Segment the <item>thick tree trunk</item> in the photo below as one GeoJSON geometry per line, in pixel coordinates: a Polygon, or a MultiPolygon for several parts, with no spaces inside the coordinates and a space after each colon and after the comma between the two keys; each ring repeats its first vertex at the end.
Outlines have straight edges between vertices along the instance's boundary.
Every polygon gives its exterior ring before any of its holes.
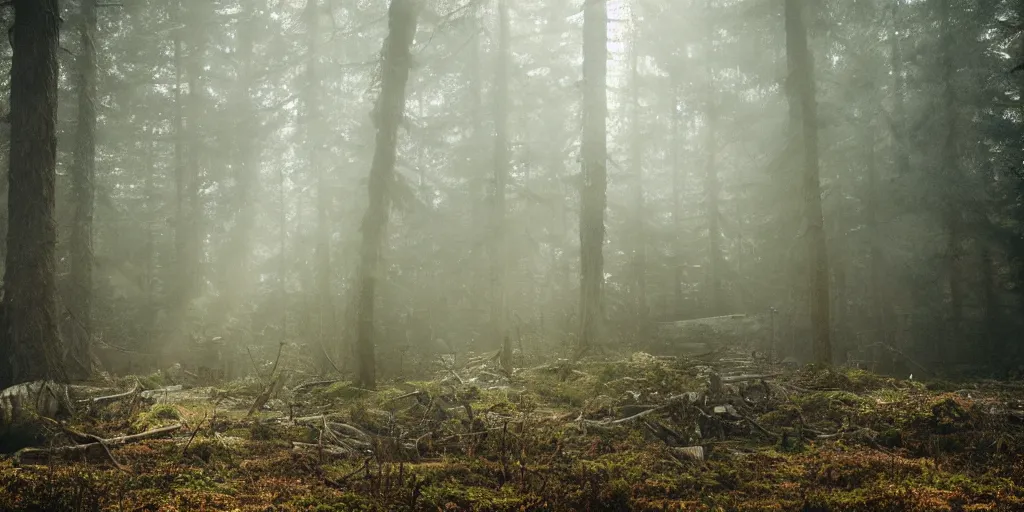
{"type": "Polygon", "coordinates": [[[13,50],[10,106],[11,134],[9,180],[10,199],[8,205],[9,226],[3,300],[3,333],[0,340],[0,388],[41,379],[65,379],[56,310],[55,261],[56,234],[55,211],[56,151],[56,120],[58,89],[58,37],[60,12],[57,0],[14,0],[15,15],[12,38],[13,50]]]}
{"type": "Polygon", "coordinates": [[[816,94],[814,81],[813,62],[809,47],[805,20],[806,0],[785,0],[785,9],[787,57],[790,71],[790,110],[799,109],[799,125],[792,126],[792,130],[800,129],[803,153],[803,209],[808,259],[808,275],[812,348],[815,362],[828,365],[832,364],[830,317],[829,269],[823,218],[820,181],[816,94]]]}
{"type": "Polygon", "coordinates": [[[381,91],[373,113],[376,131],[375,151],[370,171],[368,188],[369,205],[362,224],[363,243],[361,253],[357,349],[358,369],[358,384],[365,388],[374,388],[376,383],[374,315],[374,307],[384,231],[388,221],[389,200],[388,189],[394,178],[398,128],[404,114],[406,98],[405,90],[412,65],[411,45],[416,34],[417,16],[416,0],[392,0],[389,9],[389,33],[383,45],[381,72],[381,91]]]}
{"type": "Polygon", "coordinates": [[[93,363],[92,349],[93,233],[93,220],[95,197],[96,124],[97,60],[95,38],[97,23],[97,11],[96,0],[81,0],[80,39],[80,46],[76,60],[78,87],[78,113],[73,165],[71,169],[72,191],[75,210],[70,239],[71,273],[67,306],[71,318],[66,341],[68,349],[65,363],[71,378],[83,380],[91,376],[93,363]]]}
{"type": "Polygon", "coordinates": [[[502,351],[501,364],[507,370],[511,370],[511,347],[506,325],[506,280],[507,264],[505,258],[507,252],[505,219],[506,215],[506,185],[508,170],[509,151],[508,146],[509,100],[509,90],[508,77],[510,62],[510,25],[508,0],[498,0],[498,45],[495,80],[494,105],[495,138],[494,143],[494,188],[492,200],[491,255],[491,318],[494,342],[500,344],[502,351]]]}
{"type": "Polygon", "coordinates": [[[607,175],[606,163],[607,155],[607,91],[606,87],[607,65],[607,31],[608,25],[606,0],[588,0],[584,5],[583,76],[583,126],[581,143],[582,165],[581,211],[580,216],[581,264],[579,354],[582,355],[598,342],[604,313],[603,302],[604,263],[603,248],[605,233],[605,222],[607,175]]]}
{"type": "Polygon", "coordinates": [[[630,54],[630,127],[632,132],[630,136],[630,163],[632,167],[634,203],[633,207],[632,232],[633,239],[632,260],[635,287],[634,294],[637,324],[642,330],[646,326],[649,316],[649,310],[647,300],[647,261],[645,223],[646,211],[644,185],[643,157],[644,153],[643,136],[640,120],[640,88],[639,55],[637,27],[638,20],[634,18],[631,22],[632,26],[630,54]]]}

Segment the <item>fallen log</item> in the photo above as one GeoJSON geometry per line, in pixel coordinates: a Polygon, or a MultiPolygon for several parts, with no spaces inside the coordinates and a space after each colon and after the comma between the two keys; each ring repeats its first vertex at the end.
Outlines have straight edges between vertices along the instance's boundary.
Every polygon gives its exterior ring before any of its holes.
{"type": "Polygon", "coordinates": [[[42,463],[50,459],[71,456],[98,456],[110,460],[108,447],[122,445],[158,437],[162,435],[172,433],[182,428],[181,423],[132,435],[116,437],[109,439],[102,439],[98,441],[85,444],[47,448],[24,448],[13,454],[13,460],[17,463],[21,464],[37,462],[42,463]]]}

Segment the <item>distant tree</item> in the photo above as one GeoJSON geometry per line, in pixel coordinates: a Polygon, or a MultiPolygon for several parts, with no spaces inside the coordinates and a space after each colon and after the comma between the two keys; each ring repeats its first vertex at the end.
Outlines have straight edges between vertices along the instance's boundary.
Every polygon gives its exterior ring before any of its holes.
{"type": "Polygon", "coordinates": [[[320,26],[321,13],[319,0],[307,0],[303,15],[307,32],[306,70],[302,90],[304,106],[303,138],[305,146],[308,170],[315,179],[316,223],[315,260],[316,292],[316,333],[321,371],[330,369],[329,362],[332,351],[329,343],[334,337],[334,313],[331,295],[331,280],[332,274],[330,244],[331,225],[329,214],[333,195],[328,184],[327,173],[323,159],[325,142],[323,136],[325,131],[320,113],[323,106],[321,101],[320,52],[319,47],[321,35],[320,26]]]}
{"type": "Polygon", "coordinates": [[[644,146],[641,110],[641,92],[640,53],[638,27],[640,21],[634,8],[630,22],[631,26],[629,57],[630,77],[629,124],[630,128],[629,143],[630,162],[632,179],[633,210],[631,231],[632,239],[631,245],[634,289],[633,298],[636,310],[636,324],[641,327],[645,325],[649,314],[647,300],[647,266],[646,201],[644,187],[644,146]]]}
{"type": "Polygon", "coordinates": [[[96,143],[97,48],[95,38],[97,23],[97,0],[82,0],[80,4],[80,18],[79,22],[80,46],[76,55],[78,108],[74,161],[70,171],[72,181],[74,216],[70,238],[70,249],[71,267],[67,306],[71,317],[65,339],[68,346],[68,357],[66,363],[70,378],[85,379],[91,375],[93,363],[92,346],[93,256],[93,225],[95,198],[96,143]]]}
{"type": "Polygon", "coordinates": [[[3,332],[0,339],[0,387],[42,379],[61,379],[65,377],[56,310],[55,257],[56,237],[55,210],[57,89],[58,85],[58,48],[60,11],[58,0],[14,0],[13,5],[15,14],[12,35],[13,57],[11,77],[11,140],[9,177],[10,197],[8,204],[9,224],[3,299],[3,332]]]}
{"type": "Polygon", "coordinates": [[[598,342],[604,314],[603,298],[604,266],[605,211],[607,206],[607,86],[607,35],[608,21],[606,0],[591,0],[584,3],[583,80],[583,115],[581,147],[582,175],[580,222],[581,277],[579,310],[580,320],[578,356],[584,354],[598,342]]]}
{"type": "Polygon", "coordinates": [[[495,341],[501,344],[501,364],[507,370],[511,371],[511,346],[506,324],[507,311],[506,282],[508,269],[506,259],[507,245],[506,208],[506,186],[508,178],[509,156],[508,128],[509,104],[510,30],[509,8],[507,0],[498,0],[498,49],[496,53],[494,100],[494,119],[495,127],[494,150],[494,187],[492,201],[491,250],[491,263],[492,301],[491,318],[495,341]]]}
{"type": "MultiPolygon", "coordinates": [[[[704,118],[706,162],[705,160],[704,203],[708,236],[708,251],[709,311],[712,316],[728,314],[723,286],[724,259],[722,245],[723,241],[721,224],[722,214],[720,206],[721,194],[721,183],[718,166],[718,127],[720,123],[719,105],[717,105],[718,87],[715,76],[717,66],[715,49],[717,34],[713,21],[709,21],[704,43],[706,72],[707,76],[704,118]]],[[[707,0],[708,20],[715,20],[714,0],[707,0]]]]}
{"type": "Polygon", "coordinates": [[[380,277],[380,258],[390,205],[389,193],[395,180],[398,129],[405,112],[406,88],[412,64],[411,46],[415,36],[417,24],[417,0],[392,0],[389,7],[388,20],[389,29],[381,54],[380,92],[373,114],[376,133],[374,154],[368,182],[369,205],[363,220],[362,229],[363,241],[360,255],[358,317],[356,348],[358,364],[358,385],[371,389],[376,385],[374,314],[377,281],[380,277]]]}
{"type": "Polygon", "coordinates": [[[829,286],[829,272],[821,197],[818,128],[818,115],[812,56],[810,51],[805,20],[807,5],[806,0],[785,0],[786,49],[789,73],[788,87],[791,110],[799,112],[798,116],[791,116],[791,120],[799,120],[799,125],[790,127],[794,133],[800,133],[800,145],[802,149],[803,181],[804,236],[807,244],[810,312],[813,354],[815,362],[828,365],[832,364],[831,336],[829,314],[830,301],[829,286]]]}

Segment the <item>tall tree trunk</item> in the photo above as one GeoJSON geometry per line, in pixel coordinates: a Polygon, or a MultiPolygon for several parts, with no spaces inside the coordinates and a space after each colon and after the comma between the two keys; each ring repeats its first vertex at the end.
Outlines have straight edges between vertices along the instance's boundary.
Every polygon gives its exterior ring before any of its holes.
{"type": "MultiPolygon", "coordinates": [[[[705,197],[705,209],[708,234],[708,276],[710,292],[710,317],[727,314],[724,295],[722,274],[724,265],[722,251],[721,214],[719,202],[721,193],[721,188],[717,165],[717,136],[718,114],[715,96],[715,30],[710,24],[706,42],[707,86],[705,103],[706,145],[706,169],[704,193],[705,197]]],[[[708,0],[708,11],[713,18],[713,0],[708,0]]]]}
{"type": "MultiPolygon", "coordinates": [[[[1001,340],[1002,328],[1002,315],[1000,305],[998,272],[996,259],[997,253],[992,241],[989,237],[985,236],[978,239],[979,246],[982,284],[982,303],[985,321],[985,342],[983,346],[986,353],[985,360],[996,367],[1003,366],[1000,362],[1000,354],[1005,353],[1001,340]]],[[[991,211],[991,201],[996,192],[995,187],[997,182],[990,149],[986,145],[980,144],[982,157],[980,177],[983,181],[981,185],[985,192],[982,210],[987,213],[991,211]]]]}
{"type": "Polygon", "coordinates": [[[261,153],[258,141],[259,120],[253,100],[254,76],[254,45],[258,30],[259,2],[252,0],[244,2],[238,25],[236,53],[239,69],[233,100],[235,113],[234,168],[235,193],[233,198],[235,220],[227,253],[224,269],[228,276],[224,293],[227,299],[227,312],[233,312],[251,286],[252,243],[251,239],[256,219],[255,194],[259,181],[259,169],[261,161],[261,153]]]}
{"type": "Polygon", "coordinates": [[[404,114],[406,98],[405,90],[412,65],[410,48],[416,34],[417,16],[417,0],[392,0],[389,9],[389,33],[382,49],[381,90],[373,115],[376,131],[374,156],[371,166],[368,185],[369,205],[362,224],[363,239],[360,262],[359,291],[359,306],[357,336],[358,384],[365,388],[374,388],[376,381],[375,355],[374,308],[377,281],[380,277],[379,262],[384,233],[388,220],[389,200],[388,191],[393,180],[397,149],[397,133],[404,114]]]}
{"type": "Polygon", "coordinates": [[[633,238],[632,261],[635,288],[634,292],[637,324],[641,329],[645,328],[649,315],[647,300],[647,285],[646,281],[647,265],[645,222],[646,212],[644,185],[643,157],[644,153],[642,129],[640,123],[640,88],[639,55],[637,25],[639,23],[634,12],[631,22],[630,63],[630,154],[630,163],[632,167],[634,205],[632,233],[633,238]]]}
{"type": "Polygon", "coordinates": [[[581,142],[582,172],[580,227],[581,255],[580,322],[578,356],[582,355],[598,343],[604,314],[603,299],[604,266],[603,247],[605,232],[604,220],[606,207],[607,171],[606,167],[607,151],[607,90],[606,86],[607,68],[607,31],[608,25],[606,0],[589,0],[584,4],[583,71],[583,126],[581,142]]]}
{"type": "Polygon", "coordinates": [[[891,8],[892,26],[890,38],[890,66],[893,77],[893,114],[892,127],[897,175],[903,179],[909,174],[911,166],[910,162],[909,143],[907,139],[906,121],[904,64],[901,40],[904,24],[901,19],[900,10],[903,0],[893,0],[891,8]]]}
{"type": "Polygon", "coordinates": [[[327,173],[322,160],[324,142],[322,138],[324,127],[319,114],[321,107],[321,80],[319,74],[320,5],[319,0],[307,0],[304,16],[307,27],[307,63],[304,94],[305,112],[305,137],[309,170],[316,179],[316,204],[317,218],[315,256],[315,272],[317,303],[317,326],[316,330],[319,347],[320,368],[324,371],[330,369],[329,362],[331,350],[328,343],[334,337],[334,319],[331,290],[330,226],[329,215],[331,196],[327,181],[327,173]]]}
{"type": "Polygon", "coordinates": [[[963,224],[961,216],[961,202],[957,196],[960,184],[959,175],[960,171],[959,122],[956,110],[958,100],[955,89],[954,78],[956,71],[953,53],[954,49],[954,40],[950,8],[950,0],[938,0],[938,11],[941,27],[940,43],[943,93],[942,99],[945,133],[941,169],[945,190],[944,211],[942,216],[947,232],[947,255],[948,283],[950,295],[951,338],[946,340],[944,350],[940,351],[942,357],[952,356],[946,351],[951,350],[952,343],[962,335],[965,291],[961,262],[964,241],[963,224]]]}
{"type": "Polygon", "coordinates": [[[832,364],[830,317],[829,269],[822,206],[820,182],[816,90],[814,81],[813,60],[808,44],[808,36],[804,19],[807,6],[807,0],[785,0],[786,47],[790,73],[790,110],[798,109],[800,124],[790,128],[801,132],[803,164],[803,209],[808,260],[809,310],[811,323],[812,349],[815,362],[827,365],[832,364]]]}
{"type": "Polygon", "coordinates": [[[74,159],[71,171],[73,199],[75,208],[70,240],[71,271],[69,295],[67,305],[71,318],[66,341],[68,345],[66,364],[70,378],[85,380],[91,375],[93,364],[92,348],[93,234],[93,219],[95,199],[96,117],[97,60],[95,38],[97,23],[97,9],[96,0],[80,0],[80,47],[76,60],[78,87],[78,113],[74,159]]]}
{"type": "Polygon", "coordinates": [[[166,278],[171,285],[169,296],[169,309],[170,325],[164,326],[177,332],[181,327],[186,307],[182,302],[186,294],[187,246],[188,233],[187,196],[187,169],[185,161],[187,138],[185,128],[185,109],[183,89],[185,85],[184,12],[183,0],[175,0],[171,16],[177,28],[173,31],[174,100],[173,139],[174,150],[173,159],[174,185],[174,272],[166,278]]]}
{"type": "Polygon", "coordinates": [[[671,144],[672,202],[672,219],[673,233],[672,239],[673,262],[673,307],[672,312],[673,318],[678,319],[683,310],[683,289],[682,285],[684,268],[682,236],[682,194],[683,178],[680,163],[680,143],[682,118],[680,106],[679,78],[674,71],[671,75],[672,89],[672,105],[670,137],[671,144]]]}
{"type": "Polygon", "coordinates": [[[507,264],[505,257],[507,251],[506,214],[506,185],[508,170],[509,151],[508,147],[509,95],[508,77],[510,61],[510,27],[509,10],[507,0],[498,0],[498,49],[496,57],[494,109],[495,134],[494,147],[494,188],[492,201],[491,252],[491,317],[494,340],[501,345],[501,364],[507,370],[511,370],[511,347],[506,325],[507,306],[506,283],[507,264]]]}
{"type": "Polygon", "coordinates": [[[0,388],[40,379],[64,379],[62,351],[56,311],[55,260],[56,236],[55,209],[56,153],[56,122],[58,87],[58,39],[60,11],[57,0],[14,0],[13,49],[10,106],[11,137],[9,167],[8,239],[2,308],[4,332],[0,339],[0,388]]]}
{"type": "Polygon", "coordinates": [[[175,230],[176,272],[173,278],[176,283],[176,288],[171,306],[171,328],[180,340],[185,336],[187,328],[187,313],[190,303],[197,297],[201,278],[199,274],[202,249],[202,239],[200,226],[202,205],[199,193],[201,166],[203,152],[200,119],[203,115],[202,80],[203,59],[206,49],[206,36],[204,28],[207,20],[203,15],[206,9],[199,9],[203,2],[178,0],[175,15],[182,28],[175,31],[174,54],[176,80],[175,95],[176,105],[175,122],[175,166],[176,222],[175,230]],[[184,96],[181,92],[183,81],[187,82],[188,95],[184,96]]]}
{"type": "Polygon", "coordinates": [[[865,146],[867,150],[867,173],[868,189],[865,210],[868,235],[870,239],[870,261],[869,265],[871,278],[870,284],[872,309],[871,313],[878,331],[880,341],[888,344],[892,344],[892,333],[891,312],[884,273],[883,243],[878,220],[879,198],[881,193],[875,154],[875,133],[870,125],[867,128],[865,146]]]}

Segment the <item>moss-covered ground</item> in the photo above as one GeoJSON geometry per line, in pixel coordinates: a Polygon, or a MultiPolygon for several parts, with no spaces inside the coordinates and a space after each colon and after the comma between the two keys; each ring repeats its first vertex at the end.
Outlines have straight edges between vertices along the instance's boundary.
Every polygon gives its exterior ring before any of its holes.
{"type": "MultiPolygon", "coordinates": [[[[641,354],[619,362],[563,363],[518,372],[510,378],[493,369],[468,371],[456,378],[448,372],[431,381],[389,383],[372,392],[341,383],[316,384],[294,392],[296,381],[254,415],[246,414],[262,387],[251,382],[133,397],[80,410],[67,425],[107,439],[173,424],[183,425],[174,434],[109,448],[113,458],[90,456],[27,462],[8,456],[0,464],[0,510],[160,510],[329,511],[581,510],[1017,511],[1024,507],[1024,388],[1006,382],[935,386],[880,377],[858,370],[803,370],[782,375],[747,368],[730,372],[720,364],[655,358],[641,354]],[[709,384],[712,372],[725,382],[720,388],[709,384]]],[[[54,434],[53,445],[74,444],[54,434]]]]}

